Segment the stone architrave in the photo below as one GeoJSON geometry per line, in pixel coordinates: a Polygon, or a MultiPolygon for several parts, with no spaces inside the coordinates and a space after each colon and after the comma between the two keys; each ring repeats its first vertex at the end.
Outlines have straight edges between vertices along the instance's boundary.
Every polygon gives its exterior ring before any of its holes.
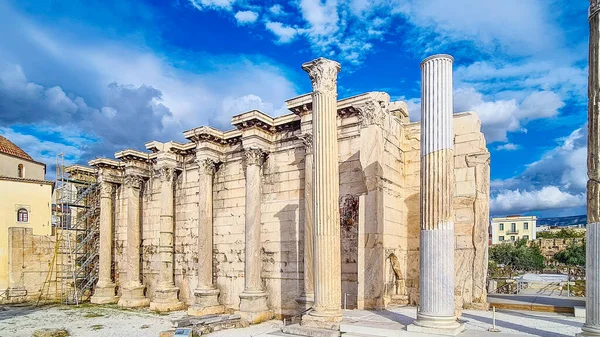
{"type": "Polygon", "coordinates": [[[579,336],[600,336],[600,54],[600,0],[590,0],[589,17],[588,17],[590,29],[589,50],[588,105],[588,156],[587,160],[588,168],[587,197],[587,219],[588,223],[586,227],[586,321],[579,336]]]}
{"type": "Polygon", "coordinates": [[[465,330],[463,325],[457,322],[455,314],[454,283],[455,272],[454,255],[455,244],[453,199],[454,183],[454,150],[452,72],[453,57],[447,55],[435,55],[425,59],[421,64],[422,78],[421,131],[421,178],[420,207],[421,211],[420,252],[420,300],[417,320],[407,327],[407,331],[435,334],[456,335],[465,330]]]}
{"type": "Polygon", "coordinates": [[[180,310],[184,308],[185,304],[178,300],[178,296],[179,288],[175,286],[174,279],[174,190],[175,167],[164,166],[159,168],[156,172],[160,182],[160,192],[159,196],[160,210],[160,225],[159,248],[160,263],[159,280],[150,305],[151,310],[162,312],[180,310]]]}
{"type": "Polygon", "coordinates": [[[199,193],[198,202],[199,206],[198,229],[198,264],[197,268],[198,276],[198,281],[195,291],[194,289],[195,303],[188,310],[188,314],[194,316],[201,316],[211,314],[224,313],[225,307],[219,304],[219,289],[216,288],[213,282],[213,179],[216,169],[216,164],[212,159],[206,158],[197,160],[199,177],[199,193]]]}
{"type": "Polygon", "coordinates": [[[100,180],[99,184],[100,194],[99,248],[99,256],[98,281],[94,290],[94,295],[90,298],[91,303],[98,304],[102,304],[117,303],[118,298],[115,294],[115,284],[112,278],[112,262],[113,222],[112,214],[113,212],[113,202],[112,198],[113,184],[100,180]]]}
{"type": "Polygon", "coordinates": [[[314,301],[313,310],[302,317],[302,325],[309,327],[314,327],[337,330],[342,319],[341,300],[341,262],[340,239],[339,194],[339,173],[337,127],[337,75],[341,68],[337,62],[323,58],[319,58],[301,65],[303,69],[307,72],[311,80],[313,89],[312,96],[313,118],[312,122],[313,142],[313,186],[314,266],[314,301]]]}
{"type": "Polygon", "coordinates": [[[141,235],[140,212],[140,189],[143,183],[143,177],[132,174],[128,174],[124,177],[123,192],[125,200],[125,205],[124,209],[127,228],[126,241],[126,245],[124,251],[126,255],[126,264],[125,268],[126,280],[123,281],[121,296],[118,302],[118,306],[129,308],[149,306],[150,299],[146,298],[144,294],[145,287],[140,280],[140,251],[141,235]]]}
{"type": "Polygon", "coordinates": [[[245,224],[245,289],[240,295],[240,312],[243,318],[251,323],[258,323],[270,319],[272,314],[267,305],[267,293],[263,290],[261,274],[262,268],[261,243],[261,169],[266,154],[262,149],[254,148],[245,149],[244,155],[246,167],[246,175],[245,224]]]}
{"type": "Polygon", "coordinates": [[[312,307],[314,300],[314,271],[313,254],[314,246],[313,242],[314,238],[313,213],[313,196],[312,198],[313,188],[312,178],[313,170],[312,133],[306,133],[300,136],[305,146],[305,174],[304,178],[305,182],[304,189],[304,236],[303,240],[304,248],[304,257],[303,262],[304,270],[304,289],[302,295],[295,300],[305,309],[312,307]]]}

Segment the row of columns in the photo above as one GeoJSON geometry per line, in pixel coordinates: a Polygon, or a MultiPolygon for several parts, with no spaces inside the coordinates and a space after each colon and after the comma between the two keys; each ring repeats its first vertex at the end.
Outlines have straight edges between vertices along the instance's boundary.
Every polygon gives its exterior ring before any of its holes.
{"type": "MultiPolygon", "coordinates": [[[[417,320],[408,328],[412,330],[452,334],[462,331],[462,326],[456,323],[454,312],[454,231],[452,203],[453,175],[452,84],[452,58],[447,55],[437,55],[424,60],[421,66],[422,72],[421,194],[421,267],[420,288],[421,302],[417,320]]],[[[303,298],[308,303],[314,301],[310,312],[303,316],[302,325],[338,330],[342,318],[341,303],[341,277],[337,116],[337,75],[341,68],[337,62],[320,58],[302,65],[311,80],[313,88],[312,97],[313,110],[312,135],[303,137],[308,146],[305,161],[305,238],[304,242],[305,280],[303,298]]],[[[267,308],[267,295],[262,286],[260,211],[261,205],[261,168],[267,152],[259,148],[247,148],[244,153],[246,179],[245,264],[245,288],[240,297],[240,312],[252,323],[269,318],[272,314],[267,308]]],[[[216,160],[199,157],[198,282],[195,292],[196,302],[189,310],[190,314],[198,315],[223,312],[224,308],[218,301],[219,292],[213,281],[212,258],[213,234],[212,191],[216,160]]],[[[148,305],[140,278],[140,231],[139,196],[140,178],[127,172],[124,181],[125,208],[127,223],[127,274],[119,304],[127,307],[148,305]]],[[[161,268],[157,299],[152,302],[157,310],[179,306],[176,295],[178,290],[173,283],[173,168],[163,168],[161,172],[161,229],[160,244],[161,268]]],[[[114,286],[110,274],[112,224],[110,198],[103,192],[101,212],[101,242],[100,277],[93,303],[114,301],[114,286]]]]}

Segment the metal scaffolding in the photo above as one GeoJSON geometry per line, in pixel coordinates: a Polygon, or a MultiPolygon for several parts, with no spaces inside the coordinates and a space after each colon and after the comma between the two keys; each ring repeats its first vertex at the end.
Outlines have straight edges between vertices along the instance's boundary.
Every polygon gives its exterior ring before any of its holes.
{"type": "Polygon", "coordinates": [[[38,302],[60,302],[66,304],[78,304],[89,299],[92,293],[92,289],[98,278],[98,254],[100,193],[94,170],[86,167],[78,166],[64,167],[64,154],[57,155],[56,164],[56,176],[52,222],[55,245],[53,255],[45,281],[40,292],[38,302]]]}

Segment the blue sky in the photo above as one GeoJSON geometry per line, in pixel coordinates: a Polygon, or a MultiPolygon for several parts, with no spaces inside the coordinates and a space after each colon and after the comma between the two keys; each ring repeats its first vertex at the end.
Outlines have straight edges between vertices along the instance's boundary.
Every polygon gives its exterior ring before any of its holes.
{"type": "Polygon", "coordinates": [[[524,213],[545,216],[583,214],[585,207],[587,112],[587,1],[553,0],[515,0],[493,1],[469,0],[293,0],[284,2],[240,0],[71,1],[51,0],[0,0],[0,132],[53,170],[56,152],[65,152],[69,163],[84,163],[97,156],[110,156],[122,148],[142,148],[147,140],[183,140],[181,131],[205,124],[228,130],[231,116],[255,108],[272,115],[285,114],[284,100],[310,91],[310,81],[299,65],[320,55],[337,60],[343,65],[338,82],[340,97],[376,90],[386,91],[394,98],[408,101],[412,120],[419,119],[420,61],[433,53],[449,53],[455,57],[455,111],[478,111],[492,157],[492,214],[524,213]]]}

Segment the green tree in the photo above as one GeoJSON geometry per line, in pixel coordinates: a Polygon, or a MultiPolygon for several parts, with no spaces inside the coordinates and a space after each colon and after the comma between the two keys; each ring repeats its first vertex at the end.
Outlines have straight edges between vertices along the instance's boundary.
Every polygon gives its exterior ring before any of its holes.
{"type": "Polygon", "coordinates": [[[544,269],[544,258],[538,245],[534,244],[528,246],[527,240],[523,239],[514,243],[504,243],[491,247],[489,251],[489,256],[491,260],[498,264],[502,264],[509,269],[511,276],[514,271],[527,271],[544,269]]]}
{"type": "Polygon", "coordinates": [[[586,260],[586,246],[585,242],[581,244],[572,243],[565,249],[560,251],[554,255],[554,260],[570,267],[579,266],[585,266],[586,260]]]}
{"type": "Polygon", "coordinates": [[[566,229],[564,228],[556,232],[540,232],[536,234],[536,237],[539,238],[554,239],[581,238],[585,237],[585,231],[577,231],[573,229],[566,229]]]}

